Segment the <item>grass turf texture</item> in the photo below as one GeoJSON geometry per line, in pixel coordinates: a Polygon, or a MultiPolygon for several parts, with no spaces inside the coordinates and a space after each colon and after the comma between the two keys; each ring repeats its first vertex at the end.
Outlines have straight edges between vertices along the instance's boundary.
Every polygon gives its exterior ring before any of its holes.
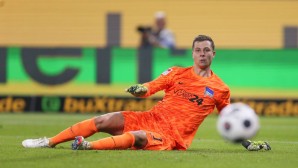
{"type": "MultiPolygon", "coordinates": [[[[42,114],[0,114],[0,167],[5,168],[12,167],[16,168],[20,167],[24,168],[39,167],[47,168],[60,167],[122,167],[149,167],[157,168],[162,167],[181,168],[192,167],[229,168],[236,167],[259,168],[278,168],[282,167],[293,168],[298,165],[298,118],[282,117],[261,117],[261,130],[253,140],[265,140],[269,141],[273,151],[264,151],[252,152],[245,149],[239,144],[235,145],[224,141],[218,134],[216,130],[216,116],[209,116],[200,127],[190,148],[186,151],[134,151],[130,150],[90,151],[74,151],[70,150],[71,141],[59,145],[53,149],[48,148],[36,149],[26,149],[21,146],[22,140],[29,138],[37,138],[45,136],[52,136],[67,127],[79,121],[92,117],[92,115],[42,114]]],[[[88,138],[89,141],[108,136],[107,134],[99,133],[88,138]]]]}

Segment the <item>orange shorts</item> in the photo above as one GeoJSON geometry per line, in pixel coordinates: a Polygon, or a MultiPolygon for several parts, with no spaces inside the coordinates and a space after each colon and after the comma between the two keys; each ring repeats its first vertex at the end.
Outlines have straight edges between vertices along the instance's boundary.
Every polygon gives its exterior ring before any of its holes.
{"type": "Polygon", "coordinates": [[[158,122],[156,118],[149,112],[136,112],[124,111],[126,112],[122,112],[122,113],[124,117],[124,128],[123,132],[135,131],[142,130],[146,132],[147,139],[148,141],[147,145],[143,148],[141,149],[148,150],[173,150],[175,147],[176,142],[175,141],[171,136],[166,133],[166,129],[164,129],[166,124],[162,125],[161,124],[160,122],[158,125],[158,122]]]}

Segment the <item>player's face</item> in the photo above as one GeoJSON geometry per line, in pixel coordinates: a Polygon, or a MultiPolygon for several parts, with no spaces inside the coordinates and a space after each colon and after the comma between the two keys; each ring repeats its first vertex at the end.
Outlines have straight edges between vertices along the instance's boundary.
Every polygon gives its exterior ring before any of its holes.
{"type": "Polygon", "coordinates": [[[201,42],[195,42],[192,55],[194,60],[194,64],[200,68],[200,69],[204,69],[209,68],[215,55],[215,51],[213,50],[211,46],[211,42],[209,41],[203,41],[201,42]]]}

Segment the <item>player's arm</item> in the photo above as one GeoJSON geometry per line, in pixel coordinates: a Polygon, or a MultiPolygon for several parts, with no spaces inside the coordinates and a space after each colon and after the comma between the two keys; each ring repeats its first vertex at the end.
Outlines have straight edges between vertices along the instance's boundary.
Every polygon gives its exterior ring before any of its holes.
{"type": "Polygon", "coordinates": [[[137,97],[147,97],[159,91],[167,89],[170,85],[171,79],[175,72],[171,72],[174,71],[173,68],[171,68],[161,74],[158,78],[152,81],[142,84],[138,84],[130,86],[126,91],[137,97]]]}
{"type": "Polygon", "coordinates": [[[219,113],[224,107],[225,107],[230,104],[230,90],[228,89],[227,91],[223,92],[220,98],[216,104],[216,107],[219,113]]]}

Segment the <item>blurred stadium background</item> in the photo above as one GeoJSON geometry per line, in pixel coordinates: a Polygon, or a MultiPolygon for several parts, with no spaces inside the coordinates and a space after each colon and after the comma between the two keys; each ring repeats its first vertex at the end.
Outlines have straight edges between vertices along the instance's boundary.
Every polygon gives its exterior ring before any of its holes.
{"type": "Polygon", "coordinates": [[[83,1],[73,0],[52,0],[48,1],[32,0],[0,0],[0,113],[9,112],[21,113],[26,112],[48,112],[91,113],[117,111],[128,109],[142,110],[147,109],[159,99],[161,94],[149,99],[135,99],[124,93],[124,89],[131,84],[152,80],[169,67],[176,65],[185,66],[191,66],[191,44],[194,37],[199,34],[208,34],[216,41],[217,53],[212,69],[231,87],[233,101],[242,101],[251,105],[260,115],[287,116],[298,116],[298,1],[292,0],[223,0],[219,1],[211,0],[207,1],[199,0],[153,0],[149,1],[141,0],[120,1],[116,0],[87,0],[83,1]],[[154,12],[163,10],[167,15],[167,27],[174,32],[177,42],[177,49],[171,50],[154,48],[149,50],[138,49],[139,35],[135,28],[139,25],[152,25],[154,12]]]}

